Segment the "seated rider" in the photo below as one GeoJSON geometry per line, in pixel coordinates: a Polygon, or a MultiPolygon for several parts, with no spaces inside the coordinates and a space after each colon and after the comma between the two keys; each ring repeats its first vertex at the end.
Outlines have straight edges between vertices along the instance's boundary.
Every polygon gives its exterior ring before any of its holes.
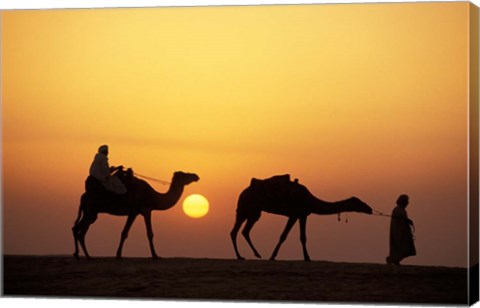
{"type": "Polygon", "coordinates": [[[103,145],[99,147],[98,152],[95,156],[90,168],[90,176],[96,179],[100,183],[101,183],[106,190],[118,195],[122,195],[127,193],[127,190],[125,186],[118,177],[110,175],[115,171],[123,169],[123,166],[114,167],[110,167],[108,161],[108,145],[103,145]]]}

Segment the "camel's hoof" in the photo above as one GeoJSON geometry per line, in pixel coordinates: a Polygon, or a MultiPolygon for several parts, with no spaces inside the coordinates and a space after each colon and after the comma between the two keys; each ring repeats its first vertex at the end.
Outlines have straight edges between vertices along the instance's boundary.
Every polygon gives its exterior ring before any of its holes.
{"type": "Polygon", "coordinates": [[[243,257],[239,256],[238,255],[237,260],[243,261],[246,259],[243,257]]]}
{"type": "Polygon", "coordinates": [[[268,260],[272,261],[276,261],[275,258],[276,257],[272,257],[268,260]]]}
{"type": "Polygon", "coordinates": [[[77,260],[79,260],[80,259],[78,253],[73,253],[73,257],[77,260]]]}
{"type": "Polygon", "coordinates": [[[157,255],[152,256],[152,259],[155,260],[159,260],[163,259],[163,258],[157,255]]]}

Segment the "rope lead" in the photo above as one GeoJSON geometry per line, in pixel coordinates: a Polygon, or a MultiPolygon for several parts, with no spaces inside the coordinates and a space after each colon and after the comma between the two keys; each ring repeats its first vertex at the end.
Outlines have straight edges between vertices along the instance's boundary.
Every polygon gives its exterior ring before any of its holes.
{"type": "Polygon", "coordinates": [[[380,216],[389,217],[393,217],[390,215],[388,215],[381,212],[377,210],[373,209],[372,208],[373,213],[371,215],[380,216]]]}
{"type": "Polygon", "coordinates": [[[134,175],[138,177],[139,177],[152,181],[157,182],[163,185],[167,185],[172,183],[165,181],[158,179],[153,178],[139,174],[135,172],[134,171],[134,175]]]}

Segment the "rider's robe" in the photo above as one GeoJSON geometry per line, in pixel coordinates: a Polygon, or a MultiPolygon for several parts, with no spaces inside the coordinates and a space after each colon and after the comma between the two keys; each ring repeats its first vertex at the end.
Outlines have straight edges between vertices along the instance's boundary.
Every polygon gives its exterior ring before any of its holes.
{"type": "Polygon", "coordinates": [[[110,167],[108,162],[108,158],[105,154],[101,153],[97,153],[91,165],[90,170],[90,175],[97,179],[107,190],[115,193],[116,194],[126,194],[127,190],[124,184],[120,180],[117,176],[111,176],[110,171],[110,167]]]}

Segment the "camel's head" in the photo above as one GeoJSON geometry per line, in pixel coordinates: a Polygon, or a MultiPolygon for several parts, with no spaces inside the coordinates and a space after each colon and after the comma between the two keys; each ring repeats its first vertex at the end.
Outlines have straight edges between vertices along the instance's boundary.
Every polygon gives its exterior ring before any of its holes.
{"type": "Polygon", "coordinates": [[[176,182],[181,184],[183,185],[187,185],[193,183],[191,182],[196,182],[199,180],[199,176],[193,173],[186,173],[179,171],[178,171],[174,173],[174,174],[172,182],[176,182]]]}
{"type": "Polygon", "coordinates": [[[368,214],[372,214],[373,213],[372,208],[365,203],[363,201],[356,197],[351,197],[350,199],[351,203],[354,207],[354,211],[368,214]]]}

